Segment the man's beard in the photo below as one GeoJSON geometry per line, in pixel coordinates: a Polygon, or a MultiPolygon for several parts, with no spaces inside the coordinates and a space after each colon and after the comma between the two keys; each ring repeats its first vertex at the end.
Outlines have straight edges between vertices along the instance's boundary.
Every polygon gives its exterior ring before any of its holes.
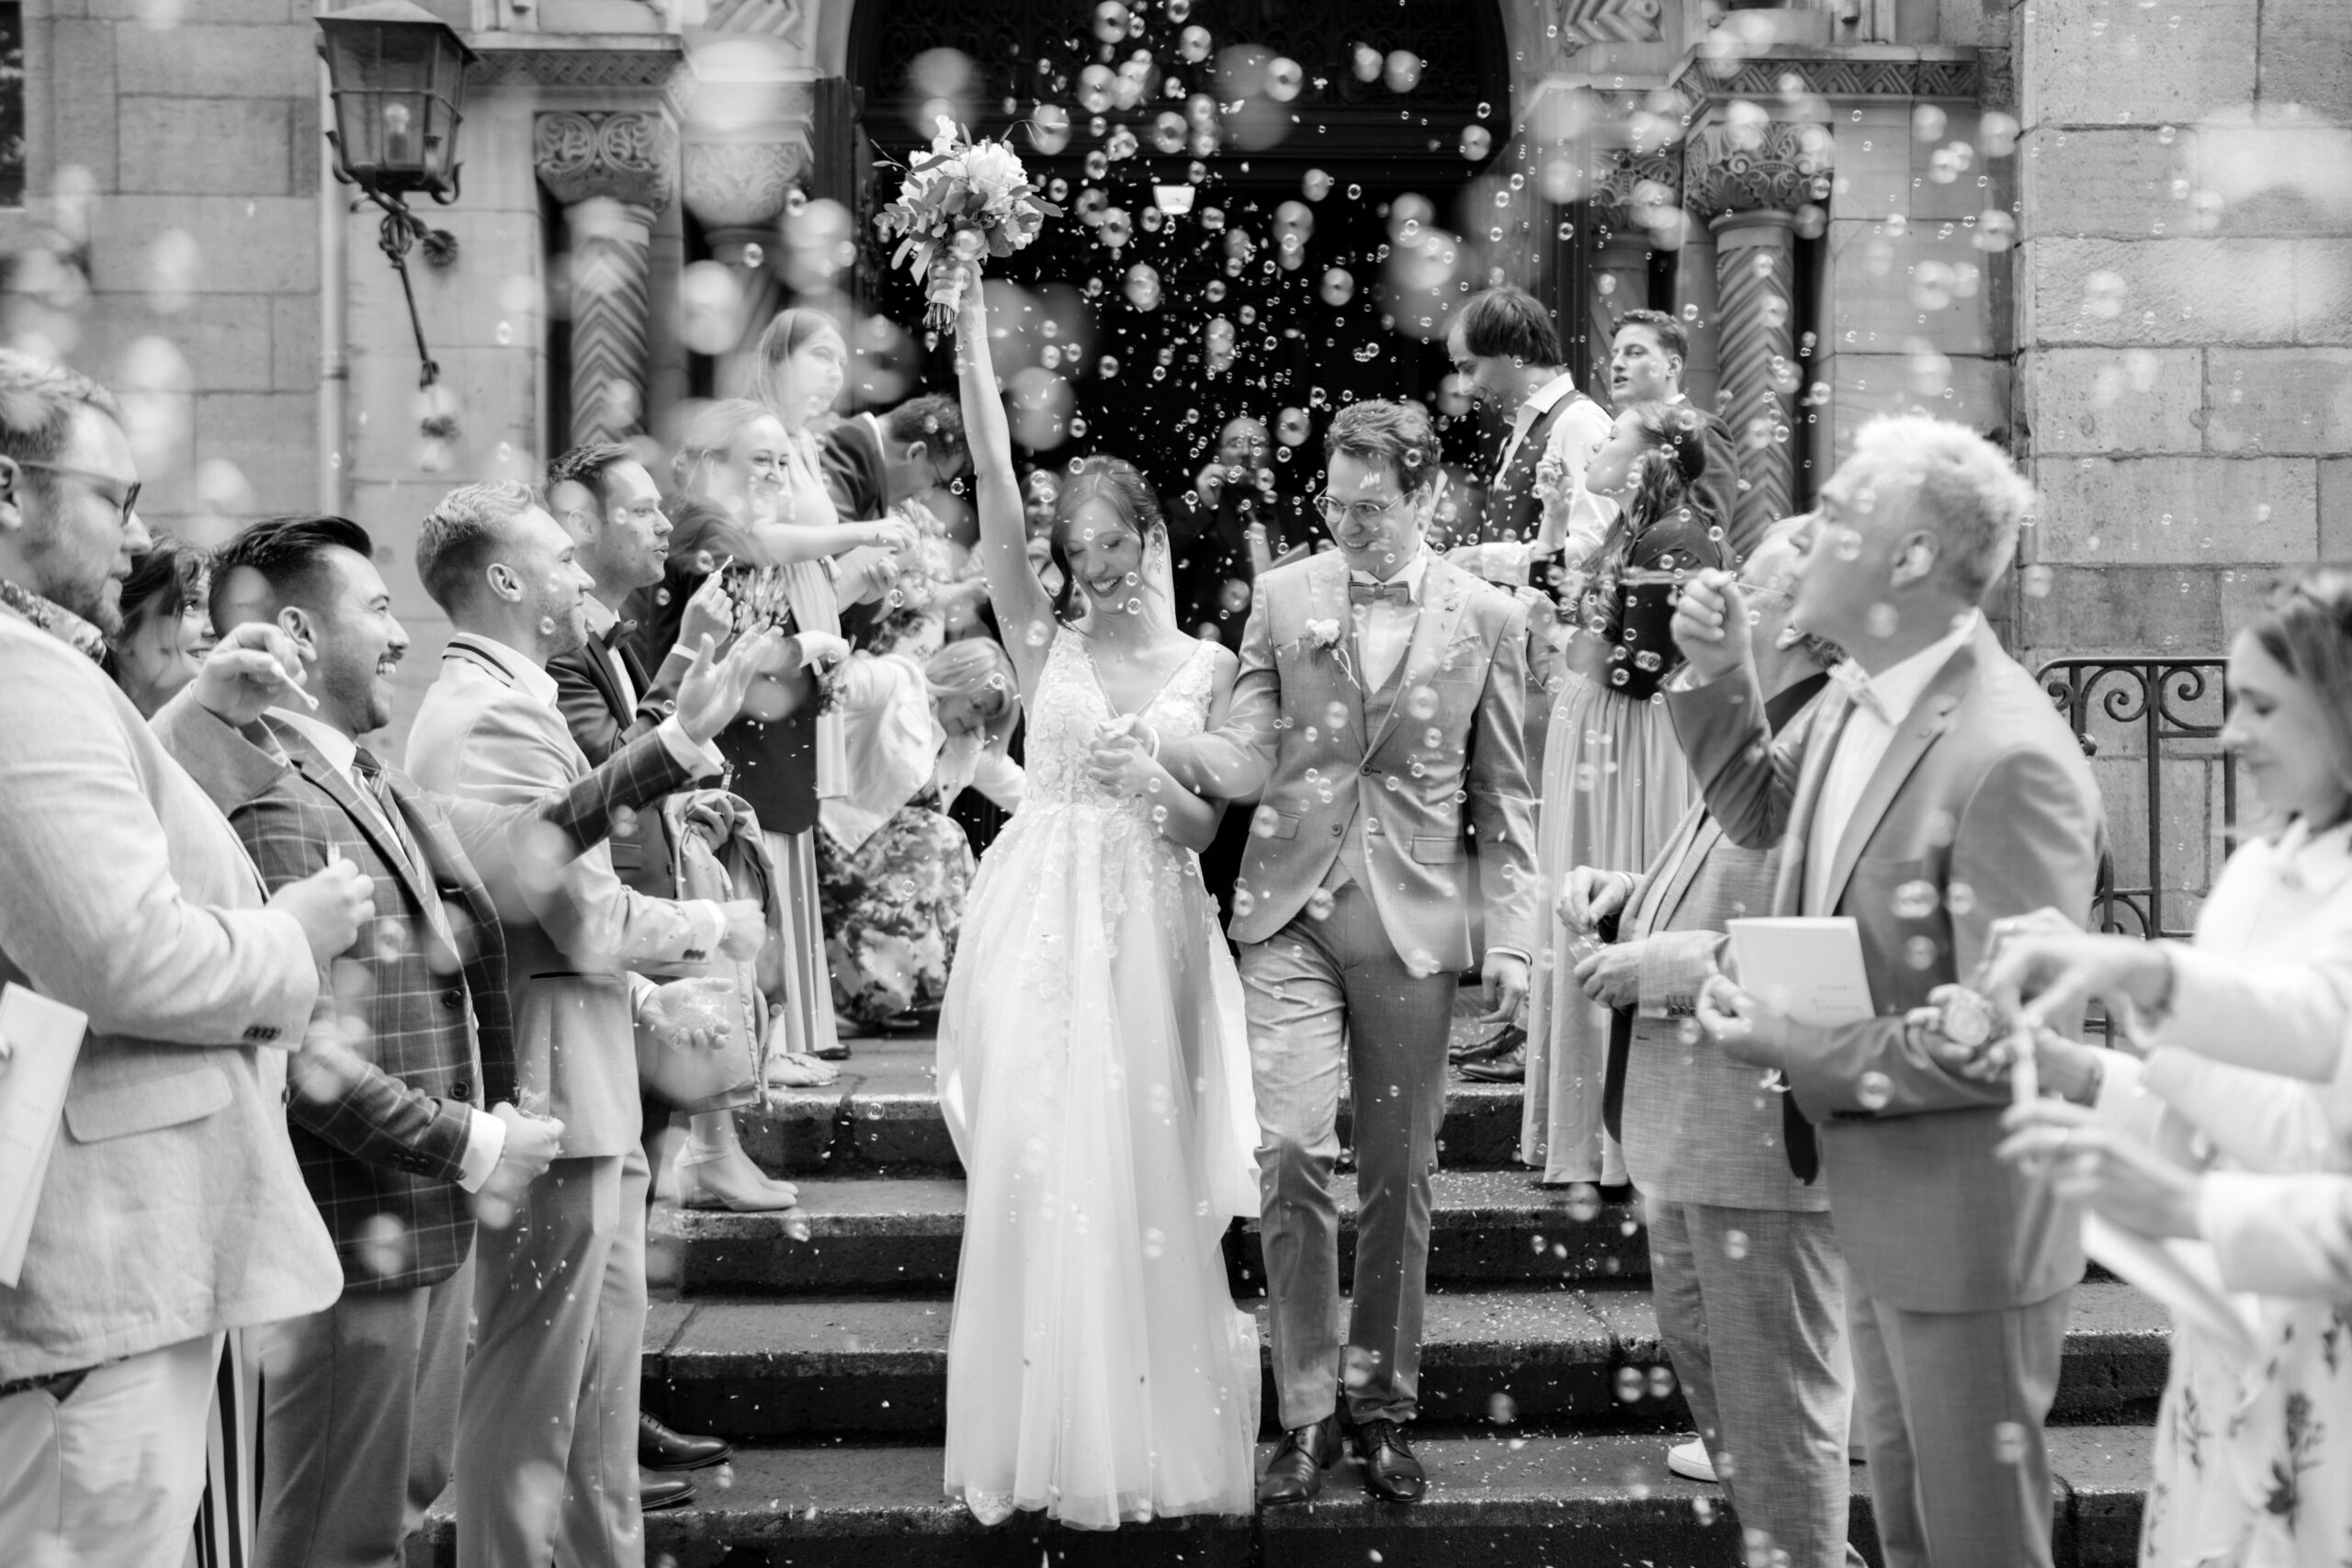
{"type": "Polygon", "coordinates": [[[69,561],[51,543],[28,543],[27,553],[34,581],[23,586],[98,628],[110,641],[120,637],[124,628],[120,609],[121,581],[105,571],[93,581],[75,579],[69,561]]]}
{"type": "Polygon", "coordinates": [[[322,668],[320,673],[321,693],[334,701],[345,713],[359,721],[356,735],[371,734],[390,723],[390,705],[379,697],[375,678],[375,668],[372,664],[364,671],[331,672],[322,668]]]}

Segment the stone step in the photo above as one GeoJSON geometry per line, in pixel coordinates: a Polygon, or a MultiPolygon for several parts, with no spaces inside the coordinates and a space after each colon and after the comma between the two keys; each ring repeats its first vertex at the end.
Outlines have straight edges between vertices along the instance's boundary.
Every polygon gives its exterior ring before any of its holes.
{"type": "MultiPolygon", "coordinates": [[[[854,1040],[839,1082],[823,1088],[780,1090],[770,1109],[738,1113],[742,1137],[754,1160],[775,1175],[827,1174],[961,1175],[960,1167],[938,1109],[933,1072],[934,1039],[923,1035],[854,1040]]],[[[1523,1092],[1521,1085],[1476,1083],[1456,1074],[1449,1084],[1447,1115],[1441,1132],[1441,1162],[1450,1169],[1516,1168],[1523,1092]]],[[[1343,1100],[1339,1134],[1344,1145],[1351,1135],[1351,1117],[1343,1100]]]]}
{"type": "MultiPolygon", "coordinates": [[[[950,1301],[851,1297],[816,1301],[657,1303],[648,1319],[644,1403],[676,1428],[758,1442],[827,1438],[938,1438],[944,1429],[950,1301]]],[[[1457,1429],[1510,1423],[1521,1430],[1689,1429],[1689,1416],[1666,1367],[1649,1293],[1639,1289],[1551,1289],[1440,1293],[1428,1298],[1419,1395],[1426,1427],[1457,1429]]],[[[2072,1424],[2147,1418],[2165,1377],[2170,1333],[2165,1309],[2128,1285],[2092,1282],[2077,1289],[2053,1420],[2072,1424]]],[[[1271,1379],[1262,1393],[1267,1437],[1278,1436],[1271,1379]]],[[[1238,1303],[1259,1313],[1261,1345],[1268,1343],[1262,1296],[1238,1303]]]]}
{"type": "MultiPolygon", "coordinates": [[[[1110,1532],[1074,1532],[1023,1517],[989,1529],[942,1495],[942,1453],[936,1447],[821,1447],[744,1450],[725,1468],[699,1474],[700,1494],[690,1506],[646,1517],[646,1559],[693,1568],[1699,1568],[1746,1560],[1738,1527],[1718,1487],[1671,1476],[1661,1435],[1590,1435],[1526,1438],[1487,1434],[1428,1438],[1417,1446],[1432,1480],[1429,1500],[1409,1508],[1371,1502],[1352,1460],[1334,1468],[1317,1502],[1250,1516],[1155,1522],[1110,1532]]],[[[2149,1464],[2147,1428],[2080,1427],[2051,1431],[2056,1568],[2123,1568],[2132,1562],[2149,1464]]],[[[446,1493],[413,1547],[409,1568],[453,1568],[454,1533],[446,1493]]],[[[1874,1567],[1881,1562],[1871,1518],[1868,1470],[1855,1466],[1851,1534],[1874,1567]]]]}
{"type": "MultiPolygon", "coordinates": [[[[904,1294],[944,1292],[953,1282],[962,1237],[965,1190],[962,1181],[942,1177],[864,1178],[829,1177],[800,1180],[801,1203],[797,1222],[775,1215],[657,1208],[652,1224],[650,1272],[683,1295],[748,1294],[796,1296],[869,1291],[904,1294]],[[788,1232],[793,1223],[806,1224],[808,1238],[796,1241],[788,1232]]],[[[1542,1284],[1566,1281],[1636,1281],[1647,1278],[1646,1245],[1630,1205],[1600,1203],[1591,1189],[1540,1189],[1527,1171],[1438,1171],[1433,1179],[1430,1280],[1440,1284],[1542,1284]]],[[[1227,1256],[1236,1294],[1252,1293],[1262,1283],[1254,1218],[1227,1234],[1227,1256]]],[[[1351,1267],[1356,1202],[1355,1178],[1344,1173],[1338,1181],[1342,1274],[1351,1267]]]]}

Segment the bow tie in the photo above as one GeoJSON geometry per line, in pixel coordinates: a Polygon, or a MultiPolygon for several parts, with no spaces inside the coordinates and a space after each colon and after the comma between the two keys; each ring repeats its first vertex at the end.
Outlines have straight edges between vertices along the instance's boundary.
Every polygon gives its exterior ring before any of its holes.
{"type": "Polygon", "coordinates": [[[1381,601],[1401,605],[1409,604],[1412,600],[1410,585],[1401,578],[1385,582],[1379,582],[1355,578],[1351,581],[1349,591],[1351,603],[1354,604],[1368,604],[1381,601]]]}
{"type": "Polygon", "coordinates": [[[612,650],[623,637],[631,634],[637,629],[637,622],[623,620],[617,621],[604,633],[599,639],[605,649],[612,650]]]}

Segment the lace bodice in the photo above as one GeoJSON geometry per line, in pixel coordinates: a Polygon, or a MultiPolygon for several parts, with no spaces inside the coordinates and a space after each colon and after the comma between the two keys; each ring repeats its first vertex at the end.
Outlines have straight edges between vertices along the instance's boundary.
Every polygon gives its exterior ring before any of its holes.
{"type": "MultiPolygon", "coordinates": [[[[1148,816],[1149,801],[1115,795],[1094,783],[1088,771],[1097,730],[1118,716],[1111,707],[1080,633],[1064,628],[1057,633],[1029,712],[1024,767],[1027,778],[1023,809],[1050,805],[1084,805],[1148,816]]],[[[1196,735],[1204,728],[1213,694],[1215,645],[1204,641],[1140,711],[1140,716],[1165,739],[1196,735]]]]}

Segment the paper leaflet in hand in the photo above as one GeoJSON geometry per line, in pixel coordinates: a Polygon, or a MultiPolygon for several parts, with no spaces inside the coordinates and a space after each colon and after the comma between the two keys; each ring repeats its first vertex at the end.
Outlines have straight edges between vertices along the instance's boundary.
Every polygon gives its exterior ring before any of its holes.
{"type": "Polygon", "coordinates": [[[46,1172],[53,1150],[74,1068],[87,1026],[87,1014],[11,983],[0,988],[0,1285],[17,1286],[46,1172]]]}
{"type": "Polygon", "coordinates": [[[1856,921],[1851,917],[1775,917],[1730,919],[1725,925],[1740,988],[1788,1013],[1797,1023],[1827,1028],[1864,1021],[1875,1016],[1856,921]]]}

